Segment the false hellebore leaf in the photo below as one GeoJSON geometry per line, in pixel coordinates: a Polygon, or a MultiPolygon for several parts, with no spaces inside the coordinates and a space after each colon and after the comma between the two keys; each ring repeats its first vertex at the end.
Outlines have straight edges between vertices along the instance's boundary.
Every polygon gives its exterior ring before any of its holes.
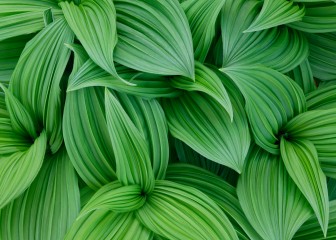
{"type": "Polygon", "coordinates": [[[182,8],[177,0],[162,1],[140,0],[114,0],[117,13],[117,20],[118,42],[115,53],[115,60],[119,63],[131,68],[145,72],[156,74],[169,75],[182,75],[194,79],[194,60],[192,40],[191,34],[187,19],[182,8]]]}

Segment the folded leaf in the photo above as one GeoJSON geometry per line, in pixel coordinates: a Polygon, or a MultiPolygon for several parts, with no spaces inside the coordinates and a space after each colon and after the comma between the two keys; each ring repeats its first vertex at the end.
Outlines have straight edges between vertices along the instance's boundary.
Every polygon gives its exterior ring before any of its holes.
{"type": "Polygon", "coordinates": [[[263,30],[269,28],[274,27],[292,22],[300,21],[305,13],[304,8],[285,0],[279,0],[275,1],[271,0],[264,0],[262,9],[257,17],[245,32],[251,32],[263,30]]]}
{"type": "Polygon", "coordinates": [[[222,69],[237,85],[245,98],[246,103],[245,107],[256,143],[268,152],[275,154],[279,153],[279,139],[278,135],[282,127],[289,120],[298,114],[305,111],[306,106],[303,91],[290,79],[286,76],[274,70],[260,66],[252,66],[250,67],[239,67],[222,69]]]}
{"type": "Polygon", "coordinates": [[[192,35],[193,44],[194,48],[195,59],[201,62],[204,62],[211,45],[214,39],[217,30],[216,23],[225,0],[216,0],[212,1],[202,0],[189,0],[181,4],[182,7],[188,19],[192,35]]]}
{"type": "Polygon", "coordinates": [[[215,203],[211,199],[201,192],[191,187],[186,186],[168,181],[156,181],[155,189],[148,197],[145,205],[141,208],[137,210],[136,215],[142,224],[155,233],[169,239],[229,239],[238,239],[235,231],[230,222],[225,215],[215,203]]]}
{"type": "Polygon", "coordinates": [[[302,193],[308,201],[314,211],[325,237],[327,232],[329,217],[329,204],[326,178],[320,167],[316,150],[313,144],[307,140],[302,140],[288,141],[283,137],[281,140],[281,157],[289,174],[302,193]]]}
{"type": "Polygon", "coordinates": [[[203,94],[194,92],[190,93],[186,93],[181,97],[174,99],[168,99],[163,101],[163,106],[167,119],[170,133],[176,138],[181,140],[202,155],[211,160],[229,167],[240,173],[243,166],[245,157],[249,148],[250,140],[246,117],[242,107],[241,102],[234,98],[233,88],[228,89],[231,97],[231,101],[234,112],[233,111],[234,118],[232,122],[229,115],[221,105],[217,102],[203,94]]]}
{"type": "Polygon", "coordinates": [[[328,229],[327,233],[327,237],[325,239],[319,225],[318,221],[317,221],[315,216],[311,217],[299,230],[295,235],[293,239],[296,240],[308,240],[306,239],[312,240],[331,239],[335,239],[336,237],[336,200],[330,202],[329,221],[328,229]]]}
{"type": "Polygon", "coordinates": [[[117,18],[118,42],[115,52],[115,58],[116,62],[131,68],[141,71],[155,74],[170,75],[182,75],[194,79],[194,60],[192,39],[188,21],[180,5],[177,0],[164,1],[138,0],[114,0],[117,13],[117,18]]]}
{"type": "Polygon", "coordinates": [[[240,238],[246,234],[248,235],[247,239],[261,239],[261,238],[247,220],[238,200],[235,188],[230,185],[225,181],[221,178],[201,168],[187,164],[172,164],[168,166],[166,179],[177,183],[195,188],[202,192],[212,199],[226,214],[230,220],[239,235],[240,238]]]}
{"type": "Polygon", "coordinates": [[[66,236],[64,240],[72,240],[95,239],[132,239],[151,240],[153,236],[153,233],[147,229],[136,219],[132,213],[127,213],[125,214],[102,210],[97,210],[82,217],[76,220],[76,221],[72,226],[66,236]]]}
{"type": "Polygon", "coordinates": [[[105,89],[105,97],[106,119],[108,131],[110,135],[111,140],[114,151],[116,162],[116,173],[119,180],[123,185],[127,185],[138,184],[145,193],[151,192],[154,186],[154,174],[151,166],[149,148],[148,150],[148,145],[144,137],[131,120],[117,99],[109,90],[105,89]]]}
{"type": "Polygon", "coordinates": [[[289,24],[290,27],[297,29],[301,31],[312,33],[319,33],[332,32],[336,31],[336,7],[335,2],[330,2],[324,1],[320,3],[305,3],[305,14],[301,21],[294,22],[289,24]]]}
{"type": "Polygon", "coordinates": [[[335,120],[336,116],[336,108],[332,108],[328,110],[317,110],[309,111],[305,113],[299,115],[293,119],[285,126],[284,130],[288,135],[289,138],[294,139],[307,139],[313,143],[317,151],[319,161],[323,170],[326,175],[332,177],[336,178],[336,163],[335,161],[336,155],[335,151],[336,147],[336,124],[335,120]]]}
{"type": "Polygon", "coordinates": [[[118,78],[118,75],[115,68],[113,60],[114,48],[118,40],[116,28],[116,14],[114,4],[112,0],[86,0],[81,2],[81,4],[77,6],[74,2],[60,2],[59,4],[62,8],[66,20],[85,49],[90,57],[95,63],[108,72],[118,78]],[[99,27],[96,27],[98,23],[99,27]]]}
{"type": "Polygon", "coordinates": [[[323,110],[323,109],[327,110],[331,108],[336,108],[336,85],[331,85],[321,88],[319,87],[318,89],[306,95],[307,103],[307,108],[310,110],[323,110]]]}
{"type": "Polygon", "coordinates": [[[66,153],[65,149],[61,148],[56,155],[47,157],[39,173],[29,188],[18,198],[1,210],[0,226],[2,230],[0,234],[0,238],[5,239],[31,239],[42,240],[47,239],[54,240],[63,239],[67,231],[75,220],[80,208],[80,198],[76,172],[72,166],[70,161],[66,153]]]}
{"type": "Polygon", "coordinates": [[[248,156],[244,170],[238,181],[237,192],[239,200],[248,220],[263,239],[275,240],[279,239],[290,240],[299,228],[313,213],[307,201],[295,184],[287,172],[286,169],[279,156],[269,154],[257,146],[252,147],[248,156]]]}
{"type": "Polygon", "coordinates": [[[141,208],[146,201],[145,195],[142,195],[142,191],[140,185],[135,185],[123,186],[118,182],[113,182],[106,185],[101,188],[96,192],[85,206],[81,213],[80,217],[92,211],[97,210],[103,210],[117,212],[131,212],[140,208],[141,208]]]}
{"type": "Polygon", "coordinates": [[[150,74],[142,73],[120,66],[116,67],[120,77],[131,83],[135,84],[135,86],[131,86],[111,75],[98,66],[89,58],[82,66],[74,75],[70,78],[67,91],[72,91],[92,86],[98,86],[107,87],[113,89],[117,91],[140,96],[147,98],[164,97],[174,97],[180,93],[172,87],[167,79],[161,76],[150,74]]]}
{"type": "MultiPolygon", "coordinates": [[[[243,33],[250,25],[259,12],[259,8],[261,1],[230,0],[226,0],[222,10],[221,19],[222,43],[222,47],[217,50],[222,52],[222,56],[219,62],[224,68],[235,66],[261,64],[284,73],[290,71],[301,63],[308,55],[308,46],[307,41],[303,34],[298,31],[285,27],[277,28],[273,28],[266,30],[248,33],[243,33]]],[[[271,1],[275,3],[280,1],[271,1]]]]}
{"type": "Polygon", "coordinates": [[[195,70],[195,82],[191,82],[188,78],[182,77],[176,77],[171,79],[171,83],[173,87],[188,91],[197,91],[206,93],[219,103],[228,113],[232,121],[233,118],[233,111],[229,96],[222,82],[223,80],[217,74],[216,69],[208,67],[196,61],[195,70]]]}
{"type": "Polygon", "coordinates": [[[17,152],[10,155],[0,155],[0,193],[1,191],[0,200],[0,209],[24,192],[30,185],[37,175],[42,165],[44,157],[46,150],[46,146],[47,140],[46,133],[43,131],[30,148],[23,151],[17,152]]]}
{"type": "Polygon", "coordinates": [[[9,120],[9,114],[7,110],[5,99],[5,95],[0,89],[0,118],[8,118],[9,120]]]}
{"type": "Polygon", "coordinates": [[[110,138],[108,132],[105,116],[104,88],[88,88],[68,93],[66,98],[63,121],[63,132],[65,145],[71,161],[77,172],[87,185],[94,189],[97,189],[108,183],[117,179],[115,171],[115,161],[110,138]]]}
{"type": "Polygon", "coordinates": [[[63,44],[72,42],[74,37],[72,32],[62,17],[50,24],[32,39],[26,46],[12,75],[10,89],[13,93],[24,106],[42,126],[46,130],[51,150],[54,154],[59,149],[63,141],[61,125],[62,119],[62,111],[60,83],[70,55],[70,50],[63,44]]]}

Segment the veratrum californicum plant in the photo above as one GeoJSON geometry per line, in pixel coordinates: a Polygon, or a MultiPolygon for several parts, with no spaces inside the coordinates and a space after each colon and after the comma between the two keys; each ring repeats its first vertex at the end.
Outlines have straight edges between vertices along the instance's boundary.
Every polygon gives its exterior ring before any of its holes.
{"type": "Polygon", "coordinates": [[[176,240],[307,240],[336,239],[336,0],[73,0],[0,0],[0,240],[176,240]]]}

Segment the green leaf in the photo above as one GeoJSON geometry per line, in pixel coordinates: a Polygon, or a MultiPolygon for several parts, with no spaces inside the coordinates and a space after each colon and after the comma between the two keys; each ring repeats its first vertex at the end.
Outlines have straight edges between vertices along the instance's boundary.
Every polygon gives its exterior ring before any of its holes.
{"type": "Polygon", "coordinates": [[[115,171],[115,161],[110,138],[108,132],[105,116],[104,88],[88,88],[68,93],[66,98],[63,121],[63,132],[65,145],[71,161],[76,170],[80,176],[89,187],[96,190],[104,185],[117,179],[115,171]]]}
{"type": "Polygon", "coordinates": [[[213,41],[218,30],[216,26],[216,23],[225,0],[215,0],[211,1],[203,0],[189,0],[181,4],[189,22],[193,42],[195,58],[196,59],[201,62],[204,62],[213,41]]]}
{"type": "Polygon", "coordinates": [[[62,239],[76,218],[80,208],[80,197],[76,173],[66,153],[65,149],[61,148],[56,155],[47,157],[39,173],[29,188],[18,198],[1,210],[0,226],[2,230],[0,234],[0,238],[5,239],[31,239],[42,240],[47,239],[54,240],[62,239]]]}
{"type": "Polygon", "coordinates": [[[221,48],[218,48],[217,52],[221,51],[223,56],[219,56],[219,64],[226,68],[234,66],[261,64],[284,73],[291,70],[300,64],[303,60],[307,58],[309,52],[307,41],[304,35],[300,32],[289,28],[285,26],[280,28],[273,28],[261,31],[247,33],[243,33],[250,25],[259,12],[259,8],[261,1],[230,0],[226,0],[222,10],[221,19],[221,29],[222,33],[221,48]]]}
{"type": "Polygon", "coordinates": [[[142,224],[155,233],[169,239],[234,239],[238,239],[235,231],[230,222],[225,215],[215,203],[208,197],[200,191],[190,187],[168,181],[156,181],[154,190],[147,198],[146,204],[141,208],[137,210],[136,215],[142,224]]]}
{"type": "Polygon", "coordinates": [[[170,164],[167,170],[167,175],[166,179],[177,183],[195,188],[207,195],[209,197],[224,211],[231,221],[240,237],[245,235],[246,233],[250,239],[261,239],[261,238],[247,220],[238,200],[236,189],[229,184],[221,178],[201,168],[187,164],[170,164]]]}
{"type": "Polygon", "coordinates": [[[307,102],[307,106],[309,110],[320,110],[324,109],[326,110],[332,108],[336,108],[336,85],[331,85],[321,88],[319,87],[318,89],[306,95],[307,102]]]}
{"type": "Polygon", "coordinates": [[[265,29],[270,28],[289,23],[299,21],[301,20],[305,13],[304,7],[301,7],[296,4],[293,4],[293,2],[284,0],[279,0],[275,1],[271,0],[263,0],[263,6],[259,14],[256,18],[251,24],[245,32],[249,32],[260,31],[265,29]]]}
{"type": "Polygon", "coordinates": [[[70,3],[66,1],[59,3],[63,11],[65,17],[69,25],[93,61],[102,68],[114,76],[119,78],[114,65],[114,48],[118,40],[116,26],[116,13],[113,1],[107,0],[85,0],[78,6],[72,2],[70,3]],[[99,22],[99,27],[96,26],[99,22]]]}
{"type": "Polygon", "coordinates": [[[283,137],[281,140],[281,157],[289,174],[302,193],[308,201],[314,211],[325,237],[327,232],[329,217],[329,205],[326,178],[320,167],[316,150],[313,144],[307,140],[298,140],[288,141],[283,137]]]}
{"type": "Polygon", "coordinates": [[[314,77],[315,77],[323,81],[334,80],[336,75],[336,54],[333,47],[336,43],[336,32],[331,33],[313,34],[306,34],[307,38],[309,42],[309,48],[310,50],[309,59],[314,77]]]}
{"type": "Polygon", "coordinates": [[[84,88],[94,86],[98,86],[107,87],[113,89],[117,91],[135,95],[140,96],[145,98],[166,97],[172,97],[176,96],[180,93],[172,87],[167,79],[161,76],[150,74],[142,73],[120,66],[116,67],[120,77],[121,77],[130,83],[136,84],[134,86],[130,86],[130,85],[123,82],[108,73],[95,64],[90,58],[82,66],[69,80],[69,82],[67,91],[73,91],[84,88]]]}
{"type": "Polygon", "coordinates": [[[206,93],[219,103],[227,111],[229,115],[231,120],[233,119],[233,111],[230,99],[226,90],[222,82],[223,81],[228,81],[225,79],[222,80],[216,71],[219,71],[212,68],[208,67],[196,61],[195,70],[195,82],[191,82],[188,78],[182,77],[175,77],[171,79],[171,83],[173,87],[188,91],[197,91],[206,93]]]}
{"type": "Polygon", "coordinates": [[[295,81],[301,88],[304,92],[306,94],[310,92],[312,92],[316,90],[316,87],[315,82],[311,68],[311,65],[307,58],[299,65],[291,71],[286,74],[295,81]]]}
{"type": "Polygon", "coordinates": [[[290,23],[289,26],[298,30],[311,33],[317,33],[332,32],[336,31],[336,7],[335,2],[327,2],[325,1],[320,3],[305,3],[305,15],[302,19],[302,21],[298,21],[293,23],[290,23]]]}
{"type": "Polygon", "coordinates": [[[81,212],[79,218],[84,215],[92,211],[97,210],[103,210],[117,212],[121,213],[124,212],[131,212],[138,209],[142,207],[146,201],[146,197],[142,195],[142,191],[140,185],[135,185],[123,186],[120,182],[116,181],[106,185],[99,189],[92,197],[81,212]]]}
{"type": "MultiPolygon", "coordinates": [[[[16,152],[9,155],[0,155],[0,193],[1,191],[0,200],[0,209],[24,192],[30,185],[37,175],[42,165],[42,164],[46,150],[46,144],[47,142],[46,133],[43,131],[40,135],[30,147],[24,151],[16,152]]],[[[2,136],[2,132],[0,132],[1,137],[2,136]]],[[[4,143],[8,145],[8,142],[4,143]]]]}
{"type": "Polygon", "coordinates": [[[326,175],[332,177],[336,178],[336,163],[335,161],[336,155],[335,151],[336,147],[336,124],[335,120],[336,116],[336,107],[328,110],[317,110],[309,111],[305,113],[301,114],[293,119],[285,126],[284,130],[288,135],[289,138],[294,139],[306,139],[312,142],[317,150],[318,158],[320,162],[322,168],[326,175]]]}
{"type": "Polygon", "coordinates": [[[1,0],[0,5],[0,41],[17,36],[29,34],[39,31],[44,28],[44,20],[43,15],[45,10],[52,8],[52,12],[57,18],[61,15],[61,11],[58,6],[56,2],[49,0],[25,0],[24,2],[20,0],[1,0]]]}
{"type": "Polygon", "coordinates": [[[0,91],[0,118],[9,118],[9,114],[7,110],[5,99],[5,95],[4,93],[0,91]]]}
{"type": "Polygon", "coordinates": [[[24,36],[15,37],[4,40],[0,42],[0,82],[7,84],[9,83],[12,74],[26,43],[32,38],[32,35],[22,35],[24,36]]]}
{"type": "Polygon", "coordinates": [[[318,221],[317,221],[315,216],[311,217],[299,230],[295,235],[293,239],[296,240],[305,240],[310,239],[308,240],[335,239],[336,237],[336,200],[330,202],[329,221],[329,223],[327,237],[325,238],[320,228],[318,221]]]}
{"type": "Polygon", "coordinates": [[[62,77],[70,55],[70,50],[63,44],[72,42],[74,37],[64,18],[60,18],[46,27],[29,42],[26,46],[13,73],[11,80],[10,89],[15,97],[17,98],[39,123],[39,127],[46,129],[50,147],[54,154],[60,147],[63,141],[61,125],[62,121],[62,115],[61,92],[60,85],[62,77]]]}
{"type": "Polygon", "coordinates": [[[279,153],[279,139],[278,135],[282,127],[289,120],[301,112],[305,111],[306,107],[303,91],[290,79],[286,76],[274,70],[260,66],[256,66],[244,67],[226,68],[221,70],[228,75],[237,85],[245,98],[245,107],[256,143],[268,152],[275,154],[279,153]]]}
{"type": "Polygon", "coordinates": [[[249,148],[250,140],[246,116],[243,109],[240,101],[235,98],[234,88],[231,85],[228,90],[234,112],[233,111],[234,118],[232,122],[229,115],[221,105],[217,102],[203,94],[195,92],[189,92],[178,98],[174,99],[168,99],[163,101],[163,106],[167,119],[170,133],[176,138],[182,141],[202,155],[211,160],[229,167],[240,173],[243,166],[245,157],[249,148]]]}
{"type": "Polygon", "coordinates": [[[37,138],[37,132],[36,125],[33,120],[35,120],[18,99],[0,83],[0,88],[4,91],[5,95],[5,99],[7,108],[11,122],[12,126],[14,132],[23,136],[29,137],[29,136],[34,139],[37,138]]]}
{"type": "Polygon", "coordinates": [[[328,191],[329,199],[330,201],[335,200],[336,200],[336,179],[330,178],[329,178],[327,182],[328,191]]]}
{"type": "Polygon", "coordinates": [[[128,67],[141,71],[155,74],[170,75],[182,75],[194,79],[194,60],[192,38],[187,19],[182,8],[177,0],[165,1],[137,0],[114,0],[117,13],[117,18],[118,42],[115,52],[115,61],[128,67]]]}
{"type": "Polygon", "coordinates": [[[251,149],[246,162],[244,170],[238,181],[237,192],[239,200],[247,218],[257,232],[265,239],[271,240],[286,239],[290,240],[299,228],[313,213],[308,203],[287,172],[286,169],[279,156],[270,154],[255,145],[251,149]]]}
{"type": "Polygon", "coordinates": [[[66,236],[64,240],[72,240],[95,239],[132,239],[151,240],[153,236],[153,233],[147,229],[136,219],[132,213],[128,213],[122,214],[109,211],[101,210],[97,210],[82,217],[76,220],[76,222],[72,226],[66,236]]]}
{"type": "Polygon", "coordinates": [[[105,89],[105,98],[106,118],[108,131],[110,135],[116,161],[116,173],[119,180],[123,185],[127,185],[138,184],[144,192],[148,193],[151,192],[154,186],[154,175],[150,160],[150,155],[147,142],[144,137],[131,120],[119,102],[109,90],[105,89]]]}

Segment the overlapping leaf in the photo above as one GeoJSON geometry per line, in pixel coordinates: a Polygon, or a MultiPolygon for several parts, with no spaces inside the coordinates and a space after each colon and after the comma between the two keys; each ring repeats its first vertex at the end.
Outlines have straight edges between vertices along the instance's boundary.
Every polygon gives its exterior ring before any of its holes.
{"type": "Polygon", "coordinates": [[[314,211],[325,237],[328,229],[329,213],[329,204],[326,178],[320,167],[316,150],[313,144],[308,140],[301,140],[289,141],[283,137],[281,140],[281,157],[288,172],[291,177],[307,200],[314,211]]]}
{"type": "Polygon", "coordinates": [[[62,110],[60,84],[66,65],[70,55],[70,50],[64,44],[73,42],[73,34],[63,18],[60,18],[46,27],[27,44],[12,75],[11,80],[10,89],[17,98],[34,117],[42,127],[46,130],[52,152],[55,153],[61,145],[63,140],[61,127],[62,117],[62,110]]]}
{"type": "Polygon", "coordinates": [[[304,15],[305,12],[303,7],[298,6],[297,4],[293,4],[293,2],[282,0],[272,1],[274,0],[263,0],[263,6],[259,14],[249,27],[245,32],[251,32],[263,30],[269,28],[274,27],[292,22],[300,21],[304,15]]]}
{"type": "Polygon", "coordinates": [[[67,22],[78,38],[90,57],[95,63],[108,72],[118,78],[118,75],[115,68],[113,60],[114,60],[114,48],[117,43],[118,39],[116,28],[116,11],[112,0],[86,0],[81,2],[78,6],[73,2],[61,2],[60,4],[67,22]]]}
{"type": "Polygon", "coordinates": [[[220,13],[222,7],[225,1],[223,0],[216,0],[212,1],[202,0],[190,0],[186,1],[181,5],[187,17],[191,31],[192,35],[194,51],[195,59],[199,60],[200,62],[204,62],[208,52],[215,37],[217,30],[216,23],[220,13]]]}
{"type": "Polygon", "coordinates": [[[247,218],[255,229],[263,238],[269,240],[276,239],[290,240],[302,224],[312,215],[312,211],[308,203],[287,172],[286,169],[279,156],[272,155],[254,145],[250,150],[244,170],[238,181],[237,193],[241,204],[247,218]]]}
{"type": "Polygon", "coordinates": [[[177,0],[165,1],[137,0],[114,0],[117,13],[117,18],[118,42],[115,53],[115,60],[125,66],[145,72],[166,75],[181,75],[194,79],[194,60],[192,40],[191,34],[187,19],[182,8],[177,0]]]}
{"type": "Polygon", "coordinates": [[[203,94],[194,92],[190,93],[186,93],[182,96],[176,99],[163,100],[163,107],[166,114],[170,132],[175,137],[179,139],[204,156],[211,160],[229,167],[238,172],[241,171],[248,149],[250,141],[246,116],[242,108],[240,96],[230,81],[226,81],[226,88],[229,94],[233,109],[233,114],[234,118],[232,123],[229,115],[220,104],[203,94]]]}
{"type": "Polygon", "coordinates": [[[312,92],[306,96],[307,100],[307,106],[309,110],[320,110],[324,109],[325,110],[332,108],[336,108],[336,85],[332,85],[320,88],[320,86],[316,91],[312,92]]]}
{"type": "Polygon", "coordinates": [[[318,156],[321,166],[324,171],[326,175],[336,178],[336,163],[335,161],[336,155],[335,151],[336,147],[336,124],[335,120],[336,116],[336,107],[328,110],[319,110],[309,111],[296,117],[287,124],[284,130],[287,132],[289,137],[293,139],[306,139],[312,142],[317,151],[318,156]]]}
{"type": "Polygon", "coordinates": [[[218,43],[223,46],[215,51],[222,52],[222,56],[218,56],[220,64],[224,67],[258,64],[262,64],[266,66],[282,72],[287,72],[299,65],[308,55],[308,48],[307,41],[302,33],[286,27],[274,28],[266,30],[248,33],[243,33],[251,23],[258,12],[260,1],[226,0],[221,15],[221,22],[222,40],[218,43]]]}
{"type": "Polygon", "coordinates": [[[146,204],[135,213],[140,222],[155,233],[169,239],[218,239],[230,239],[234,240],[238,238],[234,229],[228,219],[216,204],[211,199],[201,192],[193,188],[168,181],[156,181],[155,189],[147,199],[146,204]]]}
{"type": "Polygon", "coordinates": [[[38,239],[42,240],[47,239],[54,240],[62,239],[78,215],[80,206],[80,198],[77,180],[77,176],[73,168],[65,150],[61,149],[57,154],[50,157],[45,161],[38,175],[32,184],[20,197],[16,199],[3,209],[1,211],[0,225],[2,230],[0,233],[0,238],[12,240],[17,239],[38,239]]]}
{"type": "Polygon", "coordinates": [[[274,70],[259,66],[254,66],[250,67],[245,67],[225,68],[221,70],[231,77],[238,86],[245,98],[245,107],[254,137],[256,143],[270,153],[277,154],[279,153],[279,146],[278,144],[280,140],[278,136],[282,126],[289,120],[298,114],[306,110],[306,105],[303,92],[293,81],[286,76],[274,70]]]}
{"type": "Polygon", "coordinates": [[[136,127],[122,107],[117,98],[113,96],[106,88],[105,93],[105,97],[106,117],[107,125],[115,155],[116,163],[116,173],[119,180],[122,184],[127,185],[138,184],[144,192],[151,192],[154,186],[154,175],[150,160],[150,155],[147,142],[142,134],[136,127]]]}

